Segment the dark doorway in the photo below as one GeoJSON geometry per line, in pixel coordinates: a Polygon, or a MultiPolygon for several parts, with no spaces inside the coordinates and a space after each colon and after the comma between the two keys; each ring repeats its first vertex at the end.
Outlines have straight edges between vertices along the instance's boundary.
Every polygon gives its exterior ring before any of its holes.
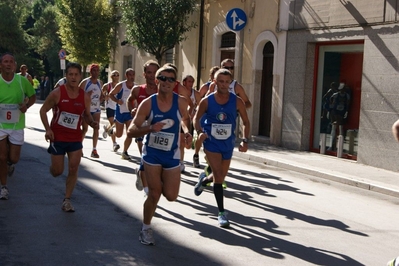
{"type": "Polygon", "coordinates": [[[259,116],[259,135],[262,136],[270,137],[271,120],[272,100],[273,73],[274,50],[273,43],[269,42],[265,44],[263,51],[263,65],[262,70],[261,93],[260,105],[259,116]]]}

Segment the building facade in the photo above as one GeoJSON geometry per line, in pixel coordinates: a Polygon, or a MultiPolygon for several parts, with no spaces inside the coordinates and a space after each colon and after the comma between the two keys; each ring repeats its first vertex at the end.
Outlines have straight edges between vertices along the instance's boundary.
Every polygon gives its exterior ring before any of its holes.
{"type": "Polygon", "coordinates": [[[397,86],[399,80],[398,71],[399,44],[398,1],[382,0],[325,1],[311,0],[289,0],[289,21],[283,30],[287,30],[287,49],[285,74],[281,146],[297,150],[308,150],[345,158],[355,159],[360,163],[390,170],[398,170],[399,166],[396,162],[399,154],[397,144],[392,136],[391,126],[398,118],[398,104],[399,96],[397,86]],[[343,87],[337,92],[342,104],[339,108],[339,103],[332,104],[330,95],[326,95],[330,87],[343,87]],[[341,155],[339,149],[341,144],[341,155]]]}
{"type": "MultiPolygon", "coordinates": [[[[248,111],[251,124],[251,133],[254,140],[296,150],[310,151],[355,160],[361,163],[390,170],[399,170],[394,162],[399,154],[398,145],[392,137],[391,126],[398,117],[399,95],[396,88],[399,66],[398,59],[399,49],[398,0],[355,0],[351,1],[313,0],[286,0],[274,1],[252,0],[198,0],[198,11],[190,18],[199,25],[187,34],[187,39],[165,55],[164,62],[174,63],[179,69],[179,80],[189,74],[196,77],[197,87],[209,80],[209,69],[228,57],[235,60],[234,77],[241,83],[253,105],[248,111]],[[243,10],[246,15],[245,26],[239,30],[232,29],[229,21],[228,13],[235,8],[243,10]]],[[[124,71],[128,67],[133,67],[139,75],[145,61],[154,57],[129,45],[118,47],[114,55],[114,61],[110,68],[124,71]]],[[[136,74],[137,84],[145,81],[141,76],[136,74]]],[[[121,29],[119,39],[124,40],[124,31],[121,29]]]]}

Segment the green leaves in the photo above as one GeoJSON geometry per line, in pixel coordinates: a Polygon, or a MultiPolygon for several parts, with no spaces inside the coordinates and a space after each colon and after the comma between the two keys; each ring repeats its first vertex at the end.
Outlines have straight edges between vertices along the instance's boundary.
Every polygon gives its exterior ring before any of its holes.
{"type": "Polygon", "coordinates": [[[59,0],[57,3],[60,28],[59,32],[63,45],[69,54],[67,59],[80,62],[83,66],[93,63],[107,64],[109,61],[110,51],[114,44],[115,40],[113,34],[115,27],[115,20],[113,7],[109,5],[107,0],[59,0]]]}
{"type": "Polygon", "coordinates": [[[140,49],[152,54],[157,58],[158,62],[160,62],[164,53],[186,38],[184,34],[196,26],[194,22],[190,21],[189,15],[195,11],[196,0],[124,0],[118,2],[121,8],[122,20],[126,25],[126,36],[129,42],[133,44],[140,49]]]}

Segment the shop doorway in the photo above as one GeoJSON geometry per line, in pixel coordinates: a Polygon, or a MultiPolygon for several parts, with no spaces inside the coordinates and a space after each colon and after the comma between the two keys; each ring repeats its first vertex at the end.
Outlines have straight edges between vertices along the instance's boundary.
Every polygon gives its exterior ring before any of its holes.
{"type": "Polygon", "coordinates": [[[314,101],[313,134],[311,137],[311,149],[318,152],[322,151],[326,154],[336,156],[339,151],[339,145],[342,145],[342,157],[352,159],[357,159],[358,135],[361,98],[361,85],[363,62],[363,44],[346,44],[344,45],[319,45],[316,47],[318,52],[318,59],[316,63],[317,73],[317,77],[314,101]]]}
{"type": "Polygon", "coordinates": [[[267,42],[264,47],[263,52],[262,80],[261,83],[261,94],[259,116],[259,135],[261,136],[270,137],[271,119],[272,92],[273,80],[273,70],[274,52],[274,48],[272,42],[267,42]]]}

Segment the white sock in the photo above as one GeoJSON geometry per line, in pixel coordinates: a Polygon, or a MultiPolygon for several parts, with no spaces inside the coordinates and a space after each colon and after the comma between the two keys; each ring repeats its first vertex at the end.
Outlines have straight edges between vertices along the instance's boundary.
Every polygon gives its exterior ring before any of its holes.
{"type": "Polygon", "coordinates": [[[151,228],[151,225],[147,225],[143,223],[142,226],[142,230],[147,230],[151,228]]]}

